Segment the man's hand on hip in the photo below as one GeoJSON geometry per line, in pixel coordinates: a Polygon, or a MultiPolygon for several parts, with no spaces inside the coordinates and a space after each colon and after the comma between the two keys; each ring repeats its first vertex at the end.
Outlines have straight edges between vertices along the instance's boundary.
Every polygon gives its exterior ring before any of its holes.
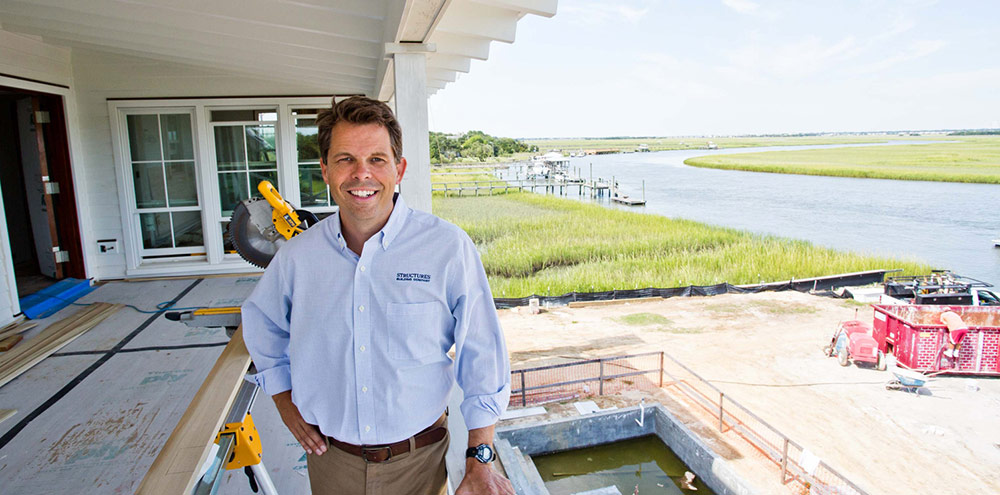
{"type": "Polygon", "coordinates": [[[491,464],[485,464],[473,459],[467,459],[465,476],[454,495],[515,495],[514,490],[509,480],[503,477],[500,473],[495,470],[491,464]]]}
{"type": "Polygon", "coordinates": [[[291,398],[291,390],[271,396],[283,421],[296,439],[308,454],[322,455],[327,449],[325,441],[323,437],[315,426],[306,422],[293,402],[291,398]]]}

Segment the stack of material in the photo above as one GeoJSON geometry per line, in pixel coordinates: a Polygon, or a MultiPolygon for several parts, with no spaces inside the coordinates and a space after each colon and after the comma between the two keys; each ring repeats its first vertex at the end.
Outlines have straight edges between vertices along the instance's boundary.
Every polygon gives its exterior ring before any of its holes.
{"type": "Polygon", "coordinates": [[[12,323],[0,330],[0,352],[7,351],[23,339],[23,335],[20,335],[38,325],[34,322],[21,321],[19,322],[12,323]]]}
{"type": "Polygon", "coordinates": [[[123,307],[122,305],[103,303],[96,303],[81,310],[76,313],[53,324],[22,344],[0,356],[0,386],[4,385],[50,355],[69,343],[123,307]]]}

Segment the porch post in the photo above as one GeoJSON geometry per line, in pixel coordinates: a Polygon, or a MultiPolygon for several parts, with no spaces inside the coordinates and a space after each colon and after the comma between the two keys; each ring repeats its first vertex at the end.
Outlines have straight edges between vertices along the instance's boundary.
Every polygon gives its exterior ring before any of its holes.
{"type": "Polygon", "coordinates": [[[389,44],[386,49],[393,61],[394,75],[394,95],[396,116],[403,130],[403,155],[407,162],[407,168],[400,186],[400,192],[410,207],[427,212],[431,212],[431,191],[426,72],[426,52],[435,50],[432,45],[420,44],[389,44]]]}

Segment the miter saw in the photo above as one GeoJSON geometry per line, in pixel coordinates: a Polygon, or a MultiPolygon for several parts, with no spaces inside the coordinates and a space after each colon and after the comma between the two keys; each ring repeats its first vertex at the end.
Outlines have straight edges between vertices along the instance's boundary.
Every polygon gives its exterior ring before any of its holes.
{"type": "MultiPolygon", "coordinates": [[[[320,221],[313,213],[295,207],[283,198],[269,181],[261,181],[257,188],[262,197],[242,201],[234,208],[226,234],[239,255],[248,262],[261,268],[266,268],[279,248],[288,240],[320,221]]],[[[221,327],[226,329],[227,335],[231,337],[241,322],[240,306],[232,307],[215,307],[165,313],[167,319],[184,323],[190,327],[221,327]]]]}
{"type": "Polygon", "coordinates": [[[242,201],[234,208],[226,234],[239,255],[250,263],[261,268],[266,268],[277,251],[285,242],[319,221],[315,215],[308,211],[296,208],[282,197],[269,181],[261,181],[257,188],[262,197],[242,201]]]}

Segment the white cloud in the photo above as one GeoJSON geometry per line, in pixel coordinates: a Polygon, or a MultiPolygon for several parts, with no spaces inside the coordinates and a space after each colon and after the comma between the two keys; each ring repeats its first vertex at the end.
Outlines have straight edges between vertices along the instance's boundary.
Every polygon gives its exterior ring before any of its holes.
{"type": "Polygon", "coordinates": [[[588,26],[598,25],[610,22],[623,21],[634,24],[646,16],[650,9],[647,2],[630,5],[626,2],[581,2],[576,4],[568,3],[560,6],[559,15],[576,24],[588,26]]]}
{"type": "Polygon", "coordinates": [[[756,12],[760,5],[750,0],[723,0],[723,4],[732,9],[740,13],[749,14],[756,12]]]}
{"type": "Polygon", "coordinates": [[[930,55],[938,51],[948,44],[942,40],[921,40],[914,43],[906,49],[896,54],[882,60],[862,66],[859,70],[864,73],[880,72],[893,66],[930,55]]]}

